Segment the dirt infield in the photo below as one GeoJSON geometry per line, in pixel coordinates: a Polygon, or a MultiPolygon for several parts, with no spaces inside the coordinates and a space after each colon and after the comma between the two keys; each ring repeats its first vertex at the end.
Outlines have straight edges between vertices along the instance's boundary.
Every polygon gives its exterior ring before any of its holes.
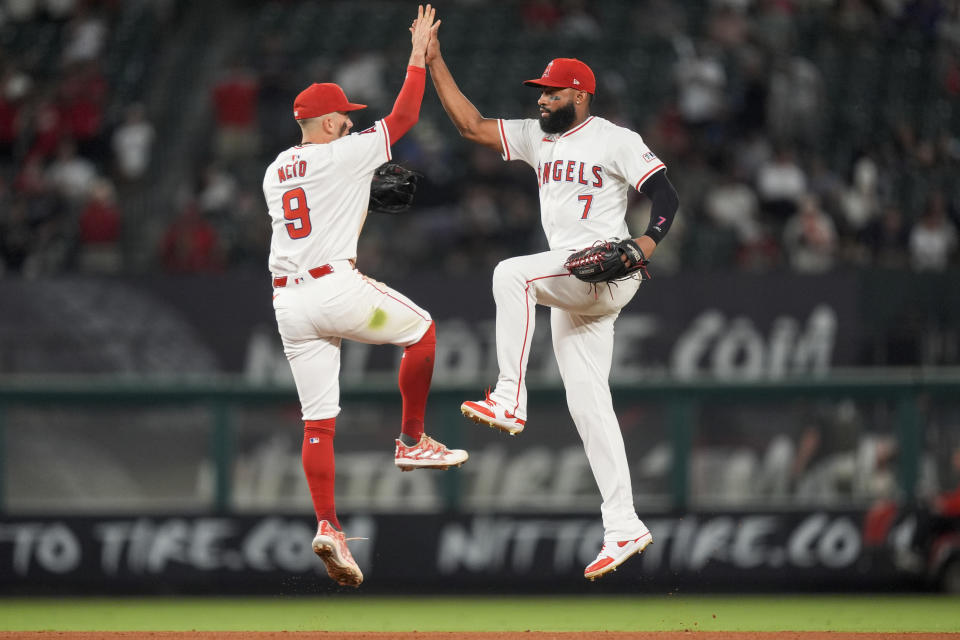
{"type": "Polygon", "coordinates": [[[687,630],[683,631],[639,632],[375,632],[174,632],[153,631],[131,632],[78,632],[56,631],[0,632],[0,640],[133,640],[137,639],[156,640],[458,640],[895,640],[960,640],[960,633],[865,633],[809,631],[805,632],[751,632],[729,631],[724,632],[687,630]]]}

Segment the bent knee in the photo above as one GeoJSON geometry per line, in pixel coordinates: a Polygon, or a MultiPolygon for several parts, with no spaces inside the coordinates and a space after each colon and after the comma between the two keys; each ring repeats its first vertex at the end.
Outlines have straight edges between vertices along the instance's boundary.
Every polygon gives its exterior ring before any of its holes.
{"type": "Polygon", "coordinates": [[[493,272],[493,287],[495,291],[499,288],[508,287],[516,284],[525,282],[525,276],[522,270],[520,261],[516,258],[511,258],[498,263],[493,272]]]}

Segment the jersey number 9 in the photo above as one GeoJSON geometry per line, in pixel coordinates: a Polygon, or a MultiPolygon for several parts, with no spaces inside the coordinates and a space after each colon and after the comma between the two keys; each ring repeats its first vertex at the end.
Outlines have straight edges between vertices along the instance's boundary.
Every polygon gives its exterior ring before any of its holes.
{"type": "Polygon", "coordinates": [[[291,221],[285,225],[289,235],[292,239],[301,239],[309,235],[312,229],[309,216],[310,210],[306,202],[306,196],[303,188],[298,187],[284,193],[282,197],[282,202],[284,213],[284,218],[291,221]]]}

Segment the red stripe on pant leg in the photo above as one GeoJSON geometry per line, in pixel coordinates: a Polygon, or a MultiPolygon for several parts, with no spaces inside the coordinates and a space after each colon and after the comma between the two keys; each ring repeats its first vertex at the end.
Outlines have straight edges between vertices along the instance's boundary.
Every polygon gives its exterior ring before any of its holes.
{"type": "Polygon", "coordinates": [[[416,343],[405,348],[399,371],[398,382],[403,401],[402,422],[402,432],[418,441],[424,430],[424,415],[434,367],[436,346],[435,321],[430,326],[422,338],[416,343]]]}
{"type": "Polygon", "coordinates": [[[529,326],[529,317],[530,313],[529,306],[529,288],[531,283],[541,279],[559,277],[569,276],[569,273],[556,274],[534,278],[526,281],[524,290],[526,306],[526,317],[523,343],[520,356],[517,394],[515,400],[515,406],[511,413],[515,414],[519,406],[519,397],[523,374],[523,359],[526,348],[529,326]]]}
{"type": "Polygon", "coordinates": [[[335,504],[335,465],[333,441],[335,432],[335,418],[323,420],[305,420],[304,435],[302,446],[302,464],[318,521],[327,520],[339,530],[341,528],[336,515],[335,504]]]}
{"type": "Polygon", "coordinates": [[[396,301],[411,310],[417,315],[426,321],[428,318],[424,316],[415,308],[411,306],[404,301],[397,298],[393,296],[386,291],[380,289],[374,285],[368,280],[365,279],[365,282],[374,288],[375,290],[391,299],[396,301]]]}
{"type": "Polygon", "coordinates": [[[523,360],[526,347],[529,328],[529,317],[530,313],[529,306],[529,280],[525,287],[524,294],[526,306],[526,312],[524,338],[521,350],[518,372],[517,394],[515,400],[515,406],[511,413],[516,413],[519,405],[519,398],[523,375],[523,360]]]}

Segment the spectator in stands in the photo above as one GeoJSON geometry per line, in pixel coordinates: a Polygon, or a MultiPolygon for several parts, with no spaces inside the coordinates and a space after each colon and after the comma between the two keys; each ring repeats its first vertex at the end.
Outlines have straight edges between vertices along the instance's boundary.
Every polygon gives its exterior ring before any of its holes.
{"type": "Polygon", "coordinates": [[[116,202],[113,184],[102,178],[95,181],[86,203],[79,216],[79,268],[81,272],[116,273],[121,265],[121,253],[119,244],[121,237],[121,212],[116,202]]]}
{"type": "Polygon", "coordinates": [[[167,271],[175,273],[195,273],[221,270],[223,265],[220,250],[218,234],[213,226],[201,216],[196,201],[191,199],[182,210],[180,214],[169,226],[163,236],[160,247],[162,263],[167,271]]]}
{"type": "Polygon", "coordinates": [[[52,20],[58,22],[66,21],[76,13],[79,0],[44,0],[43,4],[46,11],[46,15],[52,20]]]}
{"type": "Polygon", "coordinates": [[[98,8],[86,4],[80,6],[74,18],[67,24],[66,33],[66,41],[63,49],[62,60],[65,65],[77,62],[83,62],[98,59],[104,50],[106,40],[109,32],[107,22],[98,8]]]}
{"type": "Polygon", "coordinates": [[[46,160],[54,154],[63,138],[67,135],[67,126],[56,103],[49,96],[41,95],[33,103],[27,111],[25,124],[30,138],[28,156],[38,156],[46,160]]]}
{"type": "Polygon", "coordinates": [[[674,40],[679,56],[674,69],[674,74],[677,87],[677,104],[684,121],[697,137],[702,137],[707,133],[706,129],[719,122],[726,114],[725,92],[727,87],[726,73],[714,44],[706,40],[696,45],[693,41],[684,37],[674,40]]]}
{"type": "Polygon", "coordinates": [[[809,418],[798,440],[791,471],[796,497],[801,501],[833,502],[852,498],[858,472],[857,455],[863,428],[863,417],[852,401],[846,400],[831,406],[818,407],[809,418]]]}
{"type": "Polygon", "coordinates": [[[15,148],[24,124],[23,114],[25,111],[24,106],[29,98],[33,83],[32,78],[15,64],[11,62],[5,65],[0,62],[0,163],[12,160],[15,152],[15,148]]]}
{"type": "Polygon", "coordinates": [[[691,33],[687,23],[688,17],[684,4],[669,0],[643,0],[636,2],[629,3],[631,11],[629,18],[633,33],[641,39],[669,37],[679,33],[691,33]]]}
{"type": "Polygon", "coordinates": [[[733,167],[722,172],[718,183],[708,188],[704,196],[704,211],[718,226],[733,230],[741,244],[749,242],[757,234],[759,203],[755,192],[751,186],[734,173],[733,167]]]}
{"type": "Polygon", "coordinates": [[[843,215],[842,209],[844,196],[849,187],[842,177],[828,165],[822,155],[814,154],[807,168],[807,189],[809,193],[817,197],[825,211],[836,219],[841,219],[843,215]]]}
{"type": "Polygon", "coordinates": [[[796,42],[797,31],[795,15],[797,8],[795,2],[780,0],[757,0],[756,7],[753,12],[753,36],[768,54],[781,55],[792,50],[796,42]]]}
{"type": "Polygon", "coordinates": [[[852,183],[845,191],[842,197],[841,206],[844,226],[853,234],[857,234],[879,215],[880,209],[879,180],[879,169],[875,161],[868,155],[863,155],[854,164],[853,170],[852,183]]]}
{"type": "Polygon", "coordinates": [[[920,221],[911,230],[909,241],[909,249],[911,265],[916,271],[942,271],[946,269],[956,253],[958,241],[956,228],[947,216],[945,196],[941,191],[930,196],[920,221]]]}
{"type": "MultiPolygon", "coordinates": [[[[864,0],[840,0],[835,10],[828,14],[833,26],[833,31],[838,35],[853,38],[867,39],[874,37],[877,27],[877,17],[864,0]]],[[[886,0],[877,4],[884,5],[903,4],[898,0],[886,0]]],[[[899,6],[894,11],[899,13],[899,6]]]]}
{"type": "MultiPolygon", "coordinates": [[[[15,229],[13,207],[13,192],[7,180],[0,173],[0,278],[7,271],[9,259],[8,256],[8,244],[11,240],[6,237],[8,233],[12,235],[15,233],[15,229]]],[[[16,242],[10,243],[10,248],[15,248],[16,242]]]]}
{"type": "Polygon", "coordinates": [[[501,213],[496,201],[496,191],[489,187],[481,185],[471,185],[465,190],[461,202],[461,218],[468,234],[475,237],[495,238],[501,233],[503,225],[501,218],[501,213]]]}
{"type": "Polygon", "coordinates": [[[233,175],[216,165],[212,165],[207,167],[203,174],[199,187],[198,204],[200,211],[204,218],[213,222],[229,222],[230,212],[236,198],[238,187],[237,182],[233,175]]]}
{"type": "Polygon", "coordinates": [[[783,222],[796,212],[798,203],[808,190],[806,174],[795,160],[793,151],[789,146],[781,145],[776,150],[773,158],[760,165],[756,177],[757,189],[761,204],[761,211],[775,222],[783,222]]]}
{"type": "Polygon", "coordinates": [[[755,183],[761,169],[771,162],[774,155],[774,148],[771,142],[762,129],[755,128],[747,130],[744,134],[733,141],[733,153],[731,162],[734,163],[738,174],[752,179],[755,183]]]}
{"type": "Polygon", "coordinates": [[[730,102],[732,131],[730,135],[741,138],[763,132],[767,121],[768,77],[765,59],[755,47],[744,47],[738,54],[740,80],[734,85],[730,102]]]}
{"type": "MultiPolygon", "coordinates": [[[[292,129],[296,131],[297,125],[291,123],[289,117],[289,109],[300,89],[295,71],[299,66],[293,51],[294,45],[284,32],[270,32],[261,38],[257,57],[260,82],[257,110],[262,149],[284,148],[292,129]]],[[[315,77],[324,77],[323,73],[315,77]]]]}
{"type": "Polygon", "coordinates": [[[367,104],[374,108],[384,104],[387,99],[384,76],[384,71],[386,62],[383,53],[378,50],[355,50],[349,53],[344,63],[337,66],[333,76],[333,81],[342,87],[345,93],[363,104],[367,104]]]}
{"type": "Polygon", "coordinates": [[[14,193],[27,198],[40,197],[53,192],[50,188],[43,159],[38,156],[28,156],[16,174],[13,184],[14,193]]]}
{"type": "Polygon", "coordinates": [[[704,212],[719,228],[733,232],[737,245],[735,250],[736,266],[745,271],[762,272],[767,271],[777,266],[780,260],[780,243],[772,234],[768,225],[759,218],[759,203],[755,190],[739,175],[736,167],[728,167],[720,174],[720,181],[708,188],[704,195],[703,204],[704,212]]]}
{"type": "MultiPolygon", "coordinates": [[[[683,61],[677,62],[676,100],[666,99],[652,83],[642,102],[616,98],[634,93],[629,72],[620,83],[607,76],[608,91],[599,101],[605,118],[636,123],[652,146],[683,164],[689,214],[735,229],[739,248],[718,253],[712,267],[766,270],[778,264],[784,228],[805,193],[818,196],[821,210],[835,221],[842,249],[834,260],[899,267],[912,258],[920,269],[933,269],[956,261],[956,218],[940,233],[915,220],[927,193],[949,181],[960,156],[960,139],[946,124],[916,121],[911,94],[866,106],[878,115],[903,119],[891,132],[878,127],[868,159],[857,162],[849,187],[836,177],[845,171],[852,140],[829,141],[829,154],[818,155],[805,139],[828,121],[843,138],[842,120],[824,101],[824,87],[840,81],[795,57],[801,50],[813,60],[828,62],[852,45],[912,46],[903,39],[938,38],[929,51],[916,49],[925,70],[902,86],[917,87],[934,113],[960,96],[960,57],[951,47],[960,41],[960,10],[956,2],[883,0],[873,3],[862,0],[710,0],[700,8],[667,0],[641,0],[633,3],[572,0],[522,0],[504,12],[518,14],[528,32],[570,32],[591,38],[601,13],[628,5],[624,28],[636,39],[675,38],[683,61]],[[761,215],[735,212],[735,200],[751,201],[747,188],[729,189],[716,150],[723,149],[741,182],[749,178],[761,215]],[[817,36],[797,48],[795,35],[817,36]],[[914,230],[913,256],[904,237],[914,230]],[[787,148],[774,162],[773,144],[787,148]],[[899,19],[904,37],[893,37],[899,19]]],[[[145,6],[113,0],[0,0],[6,22],[0,24],[0,42],[20,44],[20,36],[35,28],[42,37],[29,39],[21,50],[0,52],[0,168],[25,202],[29,230],[66,212],[48,178],[59,172],[58,146],[69,137],[77,142],[80,162],[91,161],[95,174],[111,173],[121,203],[146,194],[154,186],[144,180],[159,133],[144,117],[143,107],[132,107],[107,140],[103,130],[115,118],[105,108],[118,100],[108,83],[133,69],[103,62],[109,41],[137,20],[119,20],[129,8],[140,19],[156,14],[165,27],[179,28],[183,4],[174,0],[148,0],[145,6]],[[46,163],[58,168],[45,176],[46,163]]],[[[235,178],[245,159],[257,155],[259,139],[287,135],[285,120],[272,115],[289,109],[292,83],[306,68],[291,61],[298,43],[281,20],[244,57],[258,66],[250,71],[235,65],[213,92],[217,157],[235,178]]],[[[433,212],[469,211],[472,224],[501,220],[485,241],[521,248],[538,234],[525,233],[525,204],[512,198],[522,192],[496,186],[503,174],[485,175],[454,143],[434,133],[428,118],[394,151],[426,173],[430,185],[418,194],[418,203],[433,212]],[[467,174],[496,188],[492,217],[477,190],[459,186],[467,174]]],[[[385,99],[381,54],[359,52],[337,77],[351,95],[369,95],[369,105],[385,99]]],[[[216,179],[199,196],[203,210],[229,211],[241,196],[223,197],[224,181],[216,179]]],[[[234,229],[232,214],[211,219],[225,249],[248,232],[234,229]]],[[[456,223],[437,214],[412,224],[460,237],[456,223]]],[[[442,259],[409,242],[410,265],[430,270],[442,259]]],[[[490,249],[481,241],[464,249],[467,270],[489,259],[490,249]]],[[[144,72],[131,95],[147,95],[152,75],[144,72]]],[[[626,44],[624,58],[648,55],[642,44],[626,44]]],[[[683,268],[696,268],[684,255],[680,257],[683,268]]],[[[128,74],[117,87],[131,88],[128,74]]],[[[251,260],[254,252],[230,252],[251,260]]],[[[699,236],[694,224],[687,238],[699,236]]]]}
{"type": "Polygon", "coordinates": [[[36,155],[26,159],[13,184],[14,190],[10,210],[5,217],[0,214],[0,233],[11,236],[0,238],[0,242],[11,270],[18,271],[28,277],[54,274],[63,269],[68,256],[75,225],[72,218],[68,216],[64,201],[50,182],[43,160],[36,155]]]}
{"type": "Polygon", "coordinates": [[[14,22],[26,22],[32,20],[35,16],[38,10],[39,0],[5,0],[2,6],[3,13],[5,17],[14,22]]]}
{"type": "Polygon", "coordinates": [[[904,222],[901,210],[894,205],[887,205],[880,217],[873,219],[858,235],[859,242],[865,252],[856,256],[858,262],[871,264],[877,267],[897,269],[907,266],[908,256],[909,231],[904,222]]]}
{"type": "MultiPolygon", "coordinates": [[[[943,7],[944,13],[939,22],[938,33],[940,39],[945,47],[952,47],[956,50],[960,50],[960,3],[952,2],[947,4],[943,7]]],[[[956,63],[956,58],[954,57],[952,62],[956,63]]]]}
{"type": "MultiPolygon", "coordinates": [[[[922,502],[911,511],[915,516],[915,526],[910,548],[902,551],[905,555],[897,558],[900,564],[908,568],[922,569],[930,565],[938,567],[941,560],[949,554],[956,546],[955,540],[960,531],[960,446],[945,450],[947,457],[947,469],[945,489],[940,491],[926,502],[922,502]]],[[[895,509],[895,505],[881,504],[874,508],[895,509]]]]}
{"type": "Polygon", "coordinates": [[[99,163],[105,162],[106,156],[102,136],[104,115],[103,110],[107,92],[107,84],[96,62],[87,62],[68,69],[67,76],[61,84],[59,105],[64,122],[66,132],[76,143],[80,154],[89,159],[99,163]]]}
{"type": "Polygon", "coordinates": [[[799,211],[787,222],[783,234],[783,243],[792,269],[802,273],[820,273],[828,271],[833,267],[838,247],[838,237],[833,222],[821,209],[815,197],[807,196],[802,199],[799,211]]]}
{"type": "Polygon", "coordinates": [[[521,14],[524,26],[527,30],[537,32],[552,32],[562,16],[562,12],[557,4],[554,0],[525,0],[521,7],[521,14]]]}
{"type": "Polygon", "coordinates": [[[212,95],[216,122],[216,156],[229,166],[254,158],[259,150],[259,136],[257,128],[257,107],[259,84],[256,73],[240,65],[234,65],[228,69],[224,76],[214,86],[212,95]]]}
{"type": "Polygon", "coordinates": [[[706,33],[710,40],[718,44],[727,52],[736,52],[746,43],[749,30],[749,23],[747,19],[745,7],[730,3],[719,2],[713,1],[711,6],[706,26],[706,33]]]}
{"type": "Polygon", "coordinates": [[[263,214],[263,194],[258,190],[244,189],[237,194],[230,212],[231,216],[231,236],[223,238],[224,251],[228,252],[229,264],[233,267],[254,269],[259,274],[263,267],[263,247],[269,246],[271,231],[269,222],[263,214]]]}
{"type": "Polygon", "coordinates": [[[0,210],[0,273],[8,272],[17,273],[22,271],[30,253],[31,248],[32,233],[29,222],[29,213],[27,201],[24,197],[11,197],[0,210]]]}
{"type": "Polygon", "coordinates": [[[934,509],[939,515],[950,518],[955,520],[960,519],[960,446],[953,449],[949,459],[951,483],[947,485],[949,488],[936,497],[934,504],[934,509]]]}
{"type": "Polygon", "coordinates": [[[96,166],[91,162],[78,154],[76,145],[71,139],[67,138],[60,142],[55,160],[50,165],[47,170],[50,185],[55,189],[58,194],[71,204],[76,204],[86,199],[90,192],[97,174],[96,166]]]}
{"type": "Polygon", "coordinates": [[[805,147],[809,147],[818,142],[821,130],[821,120],[825,111],[825,98],[822,75],[816,66],[810,60],[797,56],[777,58],[769,75],[767,104],[768,110],[768,132],[774,139],[805,147]]]}
{"type": "Polygon", "coordinates": [[[671,103],[662,106],[653,117],[649,125],[643,133],[644,139],[655,148],[664,150],[662,154],[667,157],[675,157],[682,158],[694,151],[691,137],[676,105],[671,103]]]}
{"type": "Polygon", "coordinates": [[[112,145],[116,175],[124,181],[135,182],[142,178],[149,165],[155,134],[154,126],[147,120],[145,108],[142,104],[136,103],[127,107],[124,121],[114,132],[112,138],[112,145]]]}
{"type": "Polygon", "coordinates": [[[743,239],[737,251],[736,258],[738,269],[749,272],[768,272],[778,267],[782,262],[782,248],[778,239],[774,234],[769,223],[760,222],[751,229],[751,233],[743,239]]]}
{"type": "Polygon", "coordinates": [[[566,0],[562,16],[557,26],[558,33],[563,37],[567,38],[587,40],[599,40],[603,34],[600,26],[595,17],[588,11],[585,0],[566,0]]]}

